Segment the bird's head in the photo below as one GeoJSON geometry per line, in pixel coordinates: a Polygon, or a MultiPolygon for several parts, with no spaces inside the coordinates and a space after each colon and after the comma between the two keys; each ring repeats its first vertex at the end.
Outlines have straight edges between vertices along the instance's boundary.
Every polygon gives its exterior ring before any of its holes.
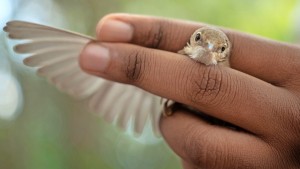
{"type": "Polygon", "coordinates": [[[193,46],[199,46],[203,47],[206,51],[212,54],[214,58],[217,62],[221,62],[229,58],[230,53],[231,45],[229,40],[225,33],[220,30],[216,28],[210,27],[203,27],[201,28],[196,30],[193,34],[190,39],[190,45],[193,46]]]}

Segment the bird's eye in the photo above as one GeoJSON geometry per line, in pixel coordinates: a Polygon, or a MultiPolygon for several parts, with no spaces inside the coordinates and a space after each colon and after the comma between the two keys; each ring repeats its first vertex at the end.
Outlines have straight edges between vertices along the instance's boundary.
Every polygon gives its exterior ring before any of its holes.
{"type": "Polygon", "coordinates": [[[224,46],[221,48],[221,52],[224,52],[226,48],[224,46]]]}
{"type": "Polygon", "coordinates": [[[195,39],[195,41],[199,41],[201,38],[201,34],[199,33],[197,33],[195,39]]]}

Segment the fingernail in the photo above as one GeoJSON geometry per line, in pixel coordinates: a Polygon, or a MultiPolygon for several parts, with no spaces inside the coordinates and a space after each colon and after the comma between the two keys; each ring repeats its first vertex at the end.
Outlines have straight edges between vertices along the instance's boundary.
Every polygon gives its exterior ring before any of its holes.
{"type": "Polygon", "coordinates": [[[110,61],[109,50],[106,48],[98,44],[89,44],[84,50],[82,53],[81,63],[82,68],[88,71],[97,72],[104,72],[107,67],[110,61]]]}
{"type": "Polygon", "coordinates": [[[100,26],[99,33],[98,31],[98,36],[99,40],[103,41],[114,42],[128,42],[132,39],[133,33],[133,28],[130,24],[116,20],[108,19],[109,20],[105,20],[100,26]]]}

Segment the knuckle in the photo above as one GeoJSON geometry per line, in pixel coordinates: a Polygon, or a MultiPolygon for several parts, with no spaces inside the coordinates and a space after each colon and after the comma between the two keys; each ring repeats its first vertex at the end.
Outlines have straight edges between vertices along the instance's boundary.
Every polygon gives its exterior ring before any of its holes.
{"type": "MultiPolygon", "coordinates": [[[[142,43],[143,44],[147,47],[152,48],[159,48],[159,47],[161,44],[164,34],[163,28],[162,27],[162,23],[159,21],[153,21],[153,23],[149,29],[149,31],[143,31],[137,32],[137,33],[134,38],[135,39],[137,39],[138,43],[142,43]]],[[[145,29],[140,29],[143,30],[145,29]]]]}
{"type": "Polygon", "coordinates": [[[206,168],[215,168],[218,159],[217,155],[220,154],[218,148],[215,146],[217,145],[215,140],[210,139],[211,137],[208,130],[204,131],[191,130],[187,136],[184,141],[184,147],[185,153],[189,161],[195,165],[198,166],[206,168]]]}
{"type": "Polygon", "coordinates": [[[205,133],[200,133],[195,130],[191,130],[194,132],[189,131],[187,135],[184,140],[183,149],[188,159],[189,160],[194,164],[198,166],[204,166],[205,162],[206,164],[207,152],[205,144],[206,142],[200,140],[204,140],[205,136],[205,133]],[[201,138],[203,139],[199,140],[199,135],[201,135],[200,139],[201,138]]]}
{"type": "Polygon", "coordinates": [[[128,83],[134,83],[142,81],[145,68],[145,64],[147,63],[145,55],[147,55],[146,51],[142,50],[136,50],[132,52],[126,57],[126,62],[124,70],[126,78],[128,81],[128,83]]]}
{"type": "Polygon", "coordinates": [[[203,73],[203,68],[195,68],[198,69],[202,69],[200,70],[195,71],[198,72],[196,76],[194,76],[191,82],[191,88],[188,95],[189,99],[193,102],[197,104],[201,103],[204,104],[208,104],[206,103],[213,104],[219,104],[214,102],[219,99],[215,99],[220,95],[220,92],[224,86],[224,76],[222,72],[219,67],[215,66],[210,66],[212,67],[207,67],[203,73]]]}

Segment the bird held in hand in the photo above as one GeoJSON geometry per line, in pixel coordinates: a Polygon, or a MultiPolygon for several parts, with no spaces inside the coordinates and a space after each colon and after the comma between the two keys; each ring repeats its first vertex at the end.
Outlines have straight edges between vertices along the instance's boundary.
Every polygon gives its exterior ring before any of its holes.
{"type": "MultiPolygon", "coordinates": [[[[216,28],[208,26],[203,27],[198,29],[191,35],[190,40],[184,48],[177,53],[181,54],[186,55],[197,62],[199,62],[207,66],[220,64],[226,66],[230,67],[229,59],[231,48],[231,44],[226,34],[222,31],[216,28]]],[[[182,106],[189,108],[190,107],[169,100],[165,100],[163,106],[164,104],[164,115],[169,116],[173,114],[173,109],[177,109],[173,106],[179,105],[182,106]]]]}
{"type": "MultiPolygon", "coordinates": [[[[149,118],[151,121],[153,131],[156,135],[160,135],[159,126],[158,126],[161,113],[160,98],[143,90],[133,86],[118,83],[110,81],[88,74],[80,69],[78,58],[82,50],[87,43],[97,40],[91,37],[73,32],[52,27],[23,21],[11,21],[4,27],[4,31],[8,33],[8,37],[12,39],[22,40],[26,40],[15,46],[14,51],[21,54],[30,54],[24,60],[24,64],[30,67],[37,67],[37,74],[46,78],[60,90],[69,94],[78,99],[86,100],[89,105],[90,111],[97,113],[109,122],[116,122],[118,126],[126,130],[131,119],[133,123],[133,129],[137,134],[141,134],[149,118]]],[[[229,65],[228,59],[231,45],[226,35],[221,31],[217,29],[209,27],[204,27],[197,30],[191,37],[190,41],[184,49],[178,52],[190,57],[194,60],[209,65],[214,65],[220,62],[229,65]]],[[[166,110],[167,104],[164,104],[166,110]]]]}
{"type": "Polygon", "coordinates": [[[225,33],[218,29],[216,28],[206,26],[196,30],[192,35],[190,39],[190,42],[181,50],[177,52],[180,54],[186,55],[188,56],[192,59],[198,62],[200,62],[206,65],[215,65],[219,63],[223,64],[224,65],[229,66],[229,57],[231,48],[231,44],[228,38],[225,33]]]}

